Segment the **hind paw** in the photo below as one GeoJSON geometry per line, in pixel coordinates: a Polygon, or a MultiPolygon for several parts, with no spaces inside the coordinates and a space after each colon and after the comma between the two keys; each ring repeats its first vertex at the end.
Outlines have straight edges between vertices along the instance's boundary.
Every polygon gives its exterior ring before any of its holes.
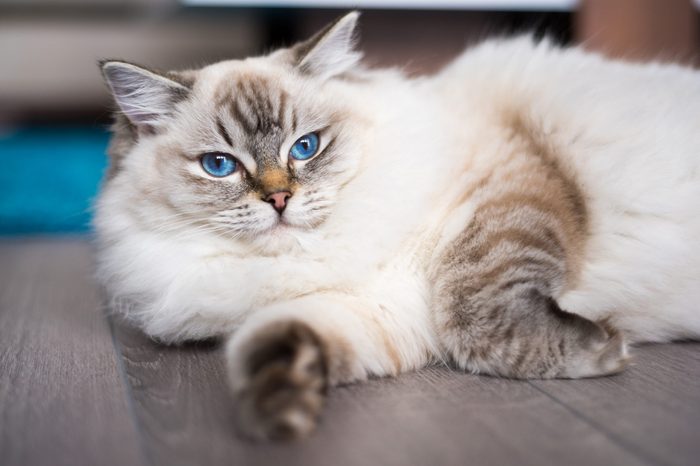
{"type": "Polygon", "coordinates": [[[601,335],[592,336],[585,341],[577,351],[572,354],[566,364],[562,376],[570,378],[580,378],[602,376],[618,373],[625,369],[630,360],[627,345],[621,333],[610,328],[605,330],[601,327],[601,335]]]}

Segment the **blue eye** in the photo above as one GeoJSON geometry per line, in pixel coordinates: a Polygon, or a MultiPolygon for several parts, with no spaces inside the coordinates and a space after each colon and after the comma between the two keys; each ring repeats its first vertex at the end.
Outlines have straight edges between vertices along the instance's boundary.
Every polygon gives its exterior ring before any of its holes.
{"type": "Polygon", "coordinates": [[[297,140],[293,145],[289,153],[290,157],[297,160],[307,160],[317,153],[319,145],[319,138],[317,133],[308,133],[297,140]]]}
{"type": "Polygon", "coordinates": [[[237,170],[238,163],[235,158],[230,155],[222,153],[206,153],[201,158],[201,164],[204,170],[205,171],[212,176],[217,177],[225,177],[233,173],[237,170]]]}

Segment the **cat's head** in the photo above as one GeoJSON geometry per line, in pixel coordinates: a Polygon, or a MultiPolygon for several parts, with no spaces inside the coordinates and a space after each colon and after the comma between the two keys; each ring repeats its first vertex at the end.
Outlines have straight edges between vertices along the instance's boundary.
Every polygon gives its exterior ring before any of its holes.
{"type": "Polygon", "coordinates": [[[349,82],[358,69],[360,55],[354,48],[354,34],[358,13],[354,12],[341,18],[307,41],[262,57],[220,62],[195,71],[158,73],[121,61],[101,62],[102,71],[119,108],[111,150],[111,165],[107,186],[113,202],[127,203],[140,224],[167,231],[206,231],[252,243],[280,236],[280,232],[314,230],[330,215],[340,190],[354,176],[360,163],[361,143],[355,136],[362,119],[350,111],[340,83],[349,82]]]}

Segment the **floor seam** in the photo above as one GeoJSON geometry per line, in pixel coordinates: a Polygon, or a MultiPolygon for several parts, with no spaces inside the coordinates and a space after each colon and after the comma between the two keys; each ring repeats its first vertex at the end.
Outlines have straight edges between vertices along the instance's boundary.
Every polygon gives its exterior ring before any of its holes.
{"type": "Polygon", "coordinates": [[[125,392],[127,404],[127,408],[133,424],[135,428],[139,446],[145,464],[151,466],[155,464],[148,451],[145,441],[144,431],[137,415],[135,401],[131,384],[128,379],[128,375],[126,369],[123,358],[124,358],[123,352],[120,344],[116,336],[116,332],[114,323],[108,311],[103,308],[103,313],[108,325],[117,362],[117,367],[121,381],[125,388],[125,392]]]}
{"type": "Polygon", "coordinates": [[[561,400],[544,389],[539,387],[531,381],[527,380],[528,384],[535,389],[565,409],[576,417],[604,435],[609,440],[624,451],[630,454],[644,463],[655,466],[666,465],[639,452],[636,445],[630,443],[607,429],[597,422],[587,416],[580,411],[561,400]]]}

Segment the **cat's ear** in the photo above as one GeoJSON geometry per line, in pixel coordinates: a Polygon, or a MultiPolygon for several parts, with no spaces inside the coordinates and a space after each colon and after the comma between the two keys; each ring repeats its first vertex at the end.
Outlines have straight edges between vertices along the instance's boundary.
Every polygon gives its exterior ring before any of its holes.
{"type": "Polygon", "coordinates": [[[118,106],[127,118],[136,126],[140,128],[151,129],[162,125],[174,109],[176,103],[185,98],[188,94],[190,89],[183,84],[156,73],[126,62],[107,60],[99,63],[104,77],[118,106]]]}
{"type": "Polygon", "coordinates": [[[357,65],[363,55],[355,49],[355,35],[356,27],[360,12],[353,11],[340,18],[327,26],[311,38],[299,44],[293,49],[297,58],[297,66],[302,72],[311,74],[326,79],[344,73],[357,65]]]}

